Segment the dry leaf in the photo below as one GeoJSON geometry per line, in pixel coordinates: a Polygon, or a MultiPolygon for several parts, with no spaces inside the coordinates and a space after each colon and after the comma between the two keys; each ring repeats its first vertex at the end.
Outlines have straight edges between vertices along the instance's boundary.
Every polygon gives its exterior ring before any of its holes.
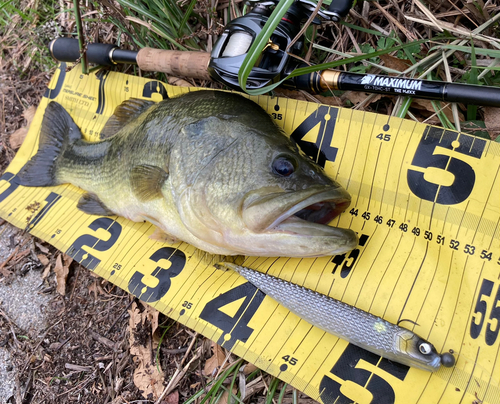
{"type": "MultiPolygon", "coordinates": [[[[365,100],[370,94],[363,92],[347,91],[343,94],[342,98],[346,98],[350,101],[355,105],[356,105],[365,100]]],[[[382,96],[381,94],[377,94],[371,99],[370,104],[375,102],[379,100],[382,96]]]]}
{"type": "Polygon", "coordinates": [[[315,97],[320,103],[333,106],[342,106],[343,104],[340,98],[332,96],[326,96],[318,95],[314,95],[314,99],[315,97]]]}
{"type": "Polygon", "coordinates": [[[141,392],[144,398],[151,400],[157,400],[163,391],[164,376],[162,372],[158,370],[159,365],[155,362],[154,353],[152,342],[151,331],[145,325],[147,321],[152,321],[148,319],[148,311],[145,310],[141,313],[135,301],[128,311],[130,315],[129,324],[129,333],[130,353],[133,357],[136,368],[134,372],[134,383],[141,392]]]}
{"type": "Polygon", "coordinates": [[[72,257],[65,254],[63,254],[63,256],[64,266],[69,268],[70,264],[73,262],[73,258],[72,257]]]}
{"type": "Polygon", "coordinates": [[[498,108],[494,107],[483,107],[484,115],[484,119],[485,125],[492,139],[495,140],[500,133],[500,112],[498,108]]]}
{"type": "Polygon", "coordinates": [[[380,59],[384,62],[385,66],[398,71],[402,72],[412,65],[410,61],[405,59],[400,59],[394,56],[388,55],[390,54],[387,54],[383,55],[379,55],[380,59]]]}
{"type": "Polygon", "coordinates": [[[304,94],[297,90],[293,90],[282,88],[277,88],[273,90],[278,97],[296,99],[296,100],[307,101],[307,100],[304,94]]]}
{"type": "Polygon", "coordinates": [[[151,335],[155,335],[154,334],[158,327],[158,323],[159,311],[154,308],[153,307],[146,304],[145,309],[143,313],[144,318],[145,318],[150,321],[151,325],[151,335]]]}
{"type": "Polygon", "coordinates": [[[35,242],[35,244],[41,252],[45,254],[49,253],[50,250],[48,248],[37,242],[35,242]]]}
{"type": "Polygon", "coordinates": [[[57,292],[63,296],[65,295],[66,287],[66,282],[69,271],[69,267],[64,265],[63,266],[62,258],[62,254],[59,254],[57,257],[55,266],[54,271],[56,274],[57,289],[56,287],[57,292]]]}
{"type": "Polygon", "coordinates": [[[42,275],[42,279],[46,279],[50,272],[51,266],[52,265],[47,265],[44,270],[44,271],[42,275]]]}
{"type": "MultiPolygon", "coordinates": [[[[232,403],[236,401],[233,399],[229,401],[229,392],[225,390],[220,399],[217,403],[220,404],[226,404],[229,402],[230,402],[232,403]]],[[[235,395],[237,393],[237,389],[234,385],[231,392],[235,395]]]]}
{"type": "MultiPolygon", "coordinates": [[[[423,116],[428,117],[434,115],[436,112],[430,100],[420,99],[413,99],[412,101],[411,108],[417,108],[423,116]]],[[[452,111],[449,105],[442,110],[449,120],[452,122],[454,121],[452,111]]],[[[436,121],[439,122],[439,117],[438,119],[437,114],[431,121],[427,121],[427,123],[432,123],[436,121]]],[[[442,108],[445,104],[441,103],[442,108]]]]}
{"type": "Polygon", "coordinates": [[[28,128],[27,127],[23,127],[18,129],[10,135],[9,141],[11,146],[14,150],[19,148],[25,139],[28,132],[28,128]]]}
{"type": "Polygon", "coordinates": [[[107,293],[106,293],[96,279],[93,281],[95,282],[88,287],[89,294],[95,293],[94,294],[94,295],[97,300],[97,296],[100,295],[107,295],[107,293]]]}
{"type": "Polygon", "coordinates": [[[13,149],[19,148],[23,142],[28,132],[31,123],[34,117],[36,110],[36,106],[31,106],[24,111],[23,115],[27,122],[26,126],[19,129],[12,133],[9,139],[10,144],[13,149]]]}
{"type": "Polygon", "coordinates": [[[178,404],[179,402],[179,394],[178,390],[174,390],[173,392],[169,394],[166,398],[161,401],[161,404],[178,404]]]}
{"type": "Polygon", "coordinates": [[[256,370],[259,369],[253,364],[249,363],[244,366],[242,371],[244,375],[248,376],[250,374],[256,370]]]}
{"type": "Polygon", "coordinates": [[[49,264],[49,260],[46,256],[42,254],[38,254],[37,257],[42,265],[47,266],[49,264]]]}
{"type": "Polygon", "coordinates": [[[206,361],[204,369],[204,374],[207,376],[215,376],[215,375],[225,361],[226,355],[222,347],[221,347],[214,342],[212,342],[212,349],[213,355],[206,361]]]}

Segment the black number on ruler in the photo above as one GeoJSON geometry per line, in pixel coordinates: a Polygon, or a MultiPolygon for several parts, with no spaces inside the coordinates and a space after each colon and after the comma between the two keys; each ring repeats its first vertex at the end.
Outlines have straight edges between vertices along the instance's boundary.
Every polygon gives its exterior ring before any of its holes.
{"type": "Polygon", "coordinates": [[[120,224],[107,217],[102,217],[93,221],[88,227],[92,230],[105,229],[110,235],[109,240],[101,240],[94,236],[86,234],[79,237],[68,249],[65,253],[90,270],[94,270],[101,260],[82,249],[83,246],[87,246],[98,251],[106,251],[114,245],[122,231],[122,228],[120,224]]]}
{"type": "Polygon", "coordinates": [[[324,168],[326,161],[335,162],[338,149],[331,146],[332,137],[334,132],[338,112],[338,108],[332,108],[325,106],[320,106],[317,110],[307,117],[294,131],[291,136],[297,143],[304,152],[324,168]],[[310,142],[303,140],[306,134],[312,130],[319,125],[318,135],[315,143],[310,142]]]}
{"type": "Polygon", "coordinates": [[[168,95],[167,91],[165,87],[162,82],[158,81],[152,81],[148,82],[144,85],[143,90],[142,96],[145,97],[151,98],[152,94],[157,93],[161,95],[163,99],[165,99],[169,98],[168,95]]]}
{"type": "Polygon", "coordinates": [[[247,282],[220,295],[207,303],[200,314],[200,318],[221,329],[224,333],[217,342],[219,345],[223,345],[226,349],[231,350],[237,340],[246,342],[254,330],[247,325],[263,301],[265,294],[250,283],[247,282]],[[232,317],[219,310],[219,309],[228,304],[243,298],[244,299],[234,316],[232,317]]]}
{"type": "Polygon", "coordinates": [[[104,93],[105,84],[109,71],[101,70],[96,74],[96,78],[99,80],[98,97],[98,106],[96,112],[98,114],[102,114],[104,110],[105,104],[105,91],[104,93]]]}
{"type": "Polygon", "coordinates": [[[480,257],[481,259],[485,259],[489,261],[491,261],[492,257],[492,252],[488,252],[487,250],[482,250],[480,257]]]}
{"type": "Polygon", "coordinates": [[[297,365],[298,359],[295,358],[290,356],[291,355],[286,355],[282,357],[283,361],[288,363],[293,366],[297,365]]]}
{"type": "MultiPolygon", "coordinates": [[[[336,265],[332,271],[333,275],[341,264],[342,266],[340,273],[341,278],[346,278],[350,273],[360,254],[360,249],[357,248],[352,250],[346,258],[347,253],[339,255],[333,256],[332,262],[336,265]]],[[[363,234],[359,239],[358,245],[364,247],[369,239],[368,235],[363,234]]]]}
{"type": "Polygon", "coordinates": [[[362,393],[355,397],[356,391],[368,390],[372,397],[371,403],[378,403],[391,404],[395,402],[395,393],[393,387],[385,380],[377,374],[358,367],[360,361],[364,361],[376,366],[391,375],[403,381],[405,378],[410,368],[407,366],[393,362],[353,345],[349,344],[329,373],[343,380],[340,383],[326,375],[322,379],[319,390],[321,399],[325,404],[350,404],[353,402],[366,402],[363,398],[366,396],[362,393]],[[346,397],[341,391],[342,387],[355,384],[353,385],[359,385],[357,389],[352,388],[344,390],[353,392],[353,397],[346,397]]]}
{"type": "Polygon", "coordinates": [[[475,251],[475,246],[467,244],[466,245],[464,248],[464,252],[470,255],[474,255],[475,251]]]}
{"type": "Polygon", "coordinates": [[[0,181],[6,181],[10,183],[9,187],[0,194],[0,203],[12,194],[19,186],[19,178],[15,175],[9,172],[5,172],[0,178],[0,181]]]}
{"type": "Polygon", "coordinates": [[[419,198],[445,205],[458,204],[467,199],[471,193],[475,182],[475,173],[473,168],[467,163],[457,158],[435,153],[436,146],[452,150],[459,153],[479,159],[486,145],[486,141],[475,137],[450,131],[432,127],[428,127],[425,131],[415,153],[412,163],[413,166],[420,167],[426,170],[418,170],[408,169],[407,179],[410,190],[419,198]],[[431,167],[443,170],[453,175],[453,182],[447,186],[427,181],[424,177],[424,172],[431,167]]]}
{"type": "MultiPolygon", "coordinates": [[[[487,279],[483,279],[477,300],[470,328],[470,334],[473,339],[477,339],[480,334],[487,316],[488,306],[487,301],[482,298],[491,296],[494,286],[494,282],[487,279]]],[[[485,338],[486,344],[490,346],[495,343],[499,333],[500,323],[500,283],[497,287],[496,296],[490,311],[488,323],[485,334],[485,338]]]]}
{"type": "Polygon", "coordinates": [[[389,134],[385,134],[385,135],[381,133],[375,137],[377,138],[377,139],[385,141],[390,141],[391,137],[391,135],[389,134]]]}
{"type": "Polygon", "coordinates": [[[185,266],[186,258],[183,251],[169,247],[163,247],[153,253],[149,259],[156,263],[162,260],[166,260],[171,264],[167,269],[161,266],[157,266],[150,276],[155,277],[158,283],[155,287],[149,287],[144,283],[144,279],[147,275],[137,271],[133,274],[129,282],[128,287],[129,292],[140,298],[142,301],[150,303],[155,302],[163,298],[170,288],[171,284],[171,278],[178,276],[185,266]]]}
{"type": "Polygon", "coordinates": [[[36,214],[36,216],[30,220],[25,229],[25,231],[29,231],[33,229],[47,213],[55,204],[61,197],[62,196],[56,193],[52,192],[45,198],[46,205],[36,214]]]}
{"type": "Polygon", "coordinates": [[[58,67],[59,73],[55,88],[51,89],[47,88],[43,96],[49,99],[53,99],[56,98],[60,91],[64,82],[66,73],[66,63],[62,62],[58,67]]]}

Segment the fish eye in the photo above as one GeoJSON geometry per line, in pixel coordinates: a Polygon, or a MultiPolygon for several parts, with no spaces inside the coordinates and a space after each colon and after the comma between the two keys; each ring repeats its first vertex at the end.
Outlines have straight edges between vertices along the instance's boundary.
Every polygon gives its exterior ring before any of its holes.
{"type": "Polygon", "coordinates": [[[295,161],[294,161],[290,158],[286,156],[280,155],[282,156],[279,156],[273,161],[272,165],[272,169],[275,174],[286,177],[290,176],[295,170],[295,161]]]}
{"type": "Polygon", "coordinates": [[[421,343],[418,348],[419,348],[419,350],[422,354],[427,355],[431,353],[432,351],[431,346],[427,343],[421,343]]]}

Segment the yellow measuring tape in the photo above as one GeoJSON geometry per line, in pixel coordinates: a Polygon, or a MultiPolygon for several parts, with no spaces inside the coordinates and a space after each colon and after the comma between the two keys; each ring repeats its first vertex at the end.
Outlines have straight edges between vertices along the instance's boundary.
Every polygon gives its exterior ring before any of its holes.
{"type": "Polygon", "coordinates": [[[311,259],[247,257],[243,265],[323,293],[386,319],[409,328],[433,344],[440,353],[452,350],[457,360],[456,366],[431,373],[391,362],[315,328],[269,298],[234,272],[223,272],[208,264],[187,243],[167,244],[148,239],[155,227],[147,223],[134,223],[120,217],[89,216],[75,208],[83,191],[71,185],[43,188],[26,188],[19,185],[16,174],[35,152],[45,106],[53,99],[65,107],[88,140],[98,140],[101,129],[118,104],[130,97],[159,100],[196,89],[172,87],[158,81],[110,72],[82,76],[77,68],[68,73],[64,64],[60,65],[39,106],[27,138],[13,162],[0,178],[0,216],[57,247],[91,270],[173,318],[324,403],[500,403],[500,144],[461,133],[377,114],[265,96],[253,97],[297,143],[352,195],[352,206],[331,224],[358,231],[359,246],[344,255],[311,259]],[[40,209],[30,217],[26,207],[38,202],[40,209]]]}

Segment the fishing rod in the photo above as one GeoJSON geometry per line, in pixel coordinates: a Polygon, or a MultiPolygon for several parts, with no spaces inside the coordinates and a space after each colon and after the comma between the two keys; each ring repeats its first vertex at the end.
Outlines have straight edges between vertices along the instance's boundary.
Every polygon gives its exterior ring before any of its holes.
{"type": "MultiPolygon", "coordinates": [[[[253,1],[255,7],[247,14],[231,21],[226,27],[211,53],[200,51],[178,51],[144,48],[138,51],[124,50],[112,44],[93,43],[87,44],[86,53],[88,62],[104,66],[111,66],[123,63],[136,65],[144,71],[162,72],[166,74],[220,82],[233,89],[241,91],[238,80],[239,70],[254,40],[262,30],[271,13],[271,8],[277,5],[280,0],[253,1]]],[[[500,88],[494,87],[424,80],[380,75],[323,70],[290,78],[283,83],[284,87],[305,90],[312,93],[322,93],[329,90],[356,91],[389,95],[401,95],[419,98],[476,105],[500,107],[500,88]]],[[[294,43],[294,39],[301,30],[301,23],[315,11],[317,4],[307,0],[296,0],[286,12],[271,36],[258,62],[252,69],[247,80],[247,89],[258,89],[285,78],[296,69],[308,66],[295,57],[302,50],[304,43],[303,35],[294,43]]],[[[57,60],[63,62],[75,62],[81,58],[78,40],[70,38],[57,38],[49,44],[50,53],[57,60]]],[[[352,6],[352,0],[334,0],[328,10],[319,10],[312,23],[320,24],[318,16],[325,20],[336,21],[345,16],[352,6]]]]}

